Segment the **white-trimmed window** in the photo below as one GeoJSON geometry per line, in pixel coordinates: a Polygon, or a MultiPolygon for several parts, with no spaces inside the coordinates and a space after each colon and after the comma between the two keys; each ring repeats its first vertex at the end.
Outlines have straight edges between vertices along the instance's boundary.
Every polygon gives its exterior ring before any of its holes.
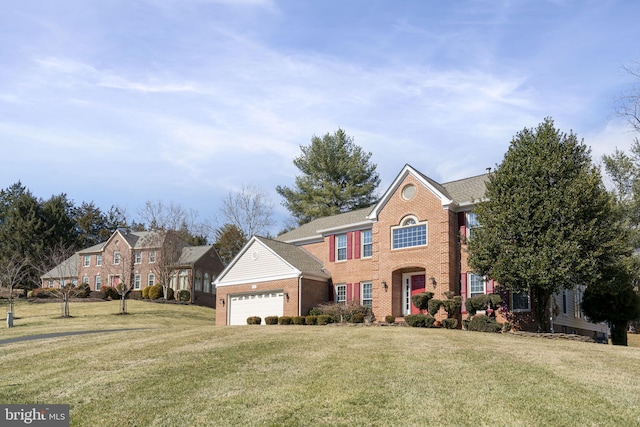
{"type": "Polygon", "coordinates": [[[372,283],[370,282],[362,282],[361,285],[361,303],[363,306],[372,307],[372,283]]]}
{"type": "Polygon", "coordinates": [[[113,254],[113,264],[116,265],[120,264],[120,253],[119,251],[115,251],[113,254]]]}
{"type": "Polygon", "coordinates": [[[479,227],[480,225],[476,214],[472,212],[467,212],[466,215],[466,226],[467,238],[471,238],[472,236],[473,230],[479,227]]]}
{"type": "Polygon", "coordinates": [[[49,288],[53,288],[54,286],[54,281],[52,280],[48,280],[48,286],[49,288]]]}
{"type": "Polygon", "coordinates": [[[469,285],[469,292],[468,297],[473,297],[479,295],[486,294],[486,282],[483,276],[472,273],[469,273],[468,281],[469,285]]]}
{"type": "Polygon", "coordinates": [[[530,295],[529,291],[524,291],[516,292],[514,291],[510,293],[511,305],[511,311],[516,312],[527,312],[531,310],[531,304],[530,295]]]}
{"type": "Polygon", "coordinates": [[[336,249],[336,260],[338,261],[347,260],[347,235],[345,234],[335,235],[336,249]]]}
{"type": "Polygon", "coordinates": [[[101,276],[97,275],[95,278],[95,290],[98,291],[100,290],[101,286],[101,276]]]}
{"type": "Polygon", "coordinates": [[[581,309],[581,305],[584,291],[583,287],[579,286],[574,290],[574,317],[577,318],[582,318],[583,314],[581,309]]]}
{"type": "Polygon", "coordinates": [[[178,285],[179,289],[182,290],[186,290],[187,288],[188,274],[187,270],[181,270],[179,274],[178,285]]]}
{"type": "Polygon", "coordinates": [[[210,276],[208,272],[205,272],[204,275],[204,292],[209,293],[211,292],[211,280],[210,276]]]}
{"type": "Polygon", "coordinates": [[[86,274],[83,278],[83,279],[82,283],[84,284],[88,284],[89,282],[89,276],[87,275],[86,274]]]}
{"type": "Polygon", "coordinates": [[[134,279],[134,289],[139,290],[141,286],[141,275],[139,274],[135,274],[134,279]]]}
{"type": "Polygon", "coordinates": [[[149,263],[155,263],[156,261],[156,251],[154,250],[149,252],[149,263]]]}
{"type": "Polygon", "coordinates": [[[150,286],[154,286],[155,282],[155,277],[154,273],[149,273],[148,276],[147,285],[150,286]]]}
{"type": "Polygon", "coordinates": [[[142,252],[140,251],[136,251],[135,254],[134,263],[137,264],[141,264],[142,262],[142,252]]]}
{"type": "Polygon", "coordinates": [[[562,313],[566,315],[567,313],[568,315],[568,297],[567,290],[563,290],[562,293],[562,313]]]}
{"type": "Polygon", "coordinates": [[[361,246],[362,244],[361,253],[361,258],[367,258],[372,256],[372,230],[361,230],[361,246]]]}
{"type": "Polygon", "coordinates": [[[346,303],[346,284],[338,284],[340,285],[336,285],[336,302],[342,304],[346,303]]]}
{"type": "Polygon", "coordinates": [[[89,255],[84,255],[84,260],[83,265],[84,267],[88,267],[90,266],[90,262],[91,256],[89,255]]]}
{"type": "Polygon", "coordinates": [[[419,223],[415,217],[410,216],[403,219],[400,226],[394,227],[392,229],[392,248],[397,249],[420,246],[427,246],[427,223],[425,222],[419,223]]]}
{"type": "Polygon", "coordinates": [[[96,255],[96,266],[102,266],[102,256],[103,255],[100,254],[96,255]]]}
{"type": "Polygon", "coordinates": [[[202,272],[197,270],[195,273],[195,290],[198,291],[202,291],[203,287],[202,288],[203,281],[202,272]]]}

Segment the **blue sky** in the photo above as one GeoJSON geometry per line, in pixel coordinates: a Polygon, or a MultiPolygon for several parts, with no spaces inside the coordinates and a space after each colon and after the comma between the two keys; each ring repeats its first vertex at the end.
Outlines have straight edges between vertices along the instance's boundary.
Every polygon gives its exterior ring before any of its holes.
{"type": "Polygon", "coordinates": [[[564,132],[572,130],[591,147],[594,161],[617,148],[627,149],[635,136],[623,121],[614,117],[615,100],[635,82],[622,68],[640,61],[639,28],[640,2],[619,0],[492,1],[260,0],[25,0],[5,5],[0,16],[0,139],[4,151],[0,163],[0,188],[5,188],[19,180],[42,199],[63,192],[76,202],[93,201],[103,209],[119,204],[133,218],[146,201],[172,202],[197,211],[201,218],[218,219],[221,198],[244,185],[259,185],[273,200],[279,230],[287,215],[275,190],[276,185],[292,185],[298,171],[291,162],[312,137],[342,128],[371,155],[382,179],[381,193],[407,162],[440,183],[479,174],[500,163],[513,135],[525,127],[534,127],[549,115],[564,132]]]}

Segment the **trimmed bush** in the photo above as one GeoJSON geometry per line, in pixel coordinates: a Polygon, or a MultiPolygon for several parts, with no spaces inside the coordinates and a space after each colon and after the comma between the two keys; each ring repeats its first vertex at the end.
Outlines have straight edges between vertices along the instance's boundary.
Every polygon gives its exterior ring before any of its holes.
{"type": "Polygon", "coordinates": [[[308,325],[317,325],[317,316],[315,315],[309,315],[305,317],[305,324],[308,325]]]}
{"type": "Polygon", "coordinates": [[[409,326],[416,327],[422,327],[427,328],[432,327],[433,323],[435,322],[435,318],[429,315],[417,314],[415,315],[407,315],[404,317],[405,321],[409,326]]]}
{"type": "Polygon", "coordinates": [[[142,298],[145,299],[149,299],[149,292],[151,287],[149,286],[147,286],[142,289],[142,298]]]}
{"type": "Polygon", "coordinates": [[[498,294],[489,294],[491,295],[481,294],[466,300],[465,305],[469,314],[474,315],[478,311],[490,309],[497,310],[502,302],[502,297],[498,294]]]}
{"type": "Polygon", "coordinates": [[[435,316],[435,315],[439,310],[442,304],[442,301],[437,299],[430,299],[428,302],[428,312],[431,316],[435,316]]]}
{"type": "Polygon", "coordinates": [[[503,332],[509,332],[512,328],[513,324],[509,322],[505,322],[503,325],[503,332]]]}
{"type": "Polygon", "coordinates": [[[32,290],[32,297],[39,298],[47,298],[51,297],[51,295],[48,288],[37,288],[32,290]]]}
{"type": "Polygon", "coordinates": [[[362,319],[366,319],[373,322],[373,315],[370,307],[365,306],[352,302],[346,304],[332,303],[320,305],[311,310],[312,314],[323,315],[328,315],[332,316],[332,322],[343,322],[354,323],[353,318],[354,315],[358,314],[356,318],[359,320],[362,314],[362,319]]]}
{"type": "Polygon", "coordinates": [[[331,315],[323,314],[317,316],[317,325],[326,325],[330,323],[333,323],[333,319],[331,315]]]}
{"type": "Polygon", "coordinates": [[[448,319],[443,319],[441,322],[443,327],[447,329],[454,329],[457,327],[458,323],[457,319],[453,318],[446,318],[448,319]]]}
{"type": "Polygon", "coordinates": [[[278,323],[278,316],[267,316],[264,318],[266,326],[267,325],[277,325],[278,323]]]}
{"type": "Polygon", "coordinates": [[[251,316],[246,319],[248,325],[260,325],[262,321],[262,319],[258,316],[251,316]]]}
{"type": "Polygon", "coordinates": [[[167,289],[167,293],[166,300],[174,300],[174,290],[170,287],[168,288],[167,289]]]}
{"type": "Polygon", "coordinates": [[[321,309],[317,307],[315,307],[311,309],[310,308],[309,315],[316,316],[322,314],[323,314],[321,309]]]}
{"type": "Polygon", "coordinates": [[[291,325],[292,323],[292,317],[288,316],[282,316],[278,318],[278,324],[283,325],[291,325]]]}
{"type": "Polygon", "coordinates": [[[161,284],[157,284],[152,286],[151,286],[148,292],[148,298],[152,300],[156,300],[163,297],[163,289],[161,284]]]}
{"type": "Polygon", "coordinates": [[[177,300],[183,302],[190,302],[191,298],[191,296],[190,291],[182,289],[184,290],[179,290],[177,293],[177,300]]]}
{"type": "Polygon", "coordinates": [[[486,332],[492,332],[494,333],[501,332],[503,324],[496,322],[495,318],[484,315],[475,315],[469,322],[467,329],[471,331],[486,332]]]}
{"type": "Polygon", "coordinates": [[[385,322],[391,324],[395,323],[395,316],[390,315],[386,315],[388,316],[385,316],[385,322]]]}
{"type": "Polygon", "coordinates": [[[351,317],[351,323],[364,323],[365,318],[364,314],[360,312],[355,312],[351,317]]]}
{"type": "Polygon", "coordinates": [[[113,301],[114,300],[120,299],[120,296],[115,288],[107,285],[103,285],[100,290],[102,294],[104,299],[109,299],[110,297],[113,301]]]}
{"type": "MultiPolygon", "coordinates": [[[[457,311],[462,305],[462,296],[453,296],[453,297],[442,301],[442,306],[446,313],[448,318],[452,318],[456,315],[457,311]]],[[[449,291],[444,294],[453,294],[449,291]]]]}
{"type": "Polygon", "coordinates": [[[294,316],[292,319],[292,323],[296,325],[305,325],[305,317],[303,316],[294,316]]]}
{"type": "Polygon", "coordinates": [[[411,296],[411,300],[415,307],[419,309],[421,313],[428,310],[428,304],[429,300],[433,298],[433,292],[425,292],[411,296]]]}

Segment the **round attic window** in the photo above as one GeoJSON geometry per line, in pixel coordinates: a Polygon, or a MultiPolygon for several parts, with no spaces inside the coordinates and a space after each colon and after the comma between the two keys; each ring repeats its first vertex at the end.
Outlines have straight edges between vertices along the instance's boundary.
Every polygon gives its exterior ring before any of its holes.
{"type": "Polygon", "coordinates": [[[255,250],[252,254],[252,258],[254,261],[258,259],[259,257],[259,253],[256,251],[255,250]]]}
{"type": "Polygon", "coordinates": [[[412,184],[407,184],[402,190],[402,197],[406,200],[410,200],[415,196],[416,192],[416,187],[412,184]]]}

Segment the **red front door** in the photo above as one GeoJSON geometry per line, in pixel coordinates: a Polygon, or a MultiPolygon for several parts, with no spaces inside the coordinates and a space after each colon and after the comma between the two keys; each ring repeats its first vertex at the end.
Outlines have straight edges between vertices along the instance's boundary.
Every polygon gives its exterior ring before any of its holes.
{"type": "MultiPolygon", "coordinates": [[[[424,274],[420,275],[415,275],[411,276],[411,296],[425,292],[425,286],[426,280],[424,274]]],[[[411,301],[411,314],[420,314],[419,310],[415,306],[411,301]]]]}

